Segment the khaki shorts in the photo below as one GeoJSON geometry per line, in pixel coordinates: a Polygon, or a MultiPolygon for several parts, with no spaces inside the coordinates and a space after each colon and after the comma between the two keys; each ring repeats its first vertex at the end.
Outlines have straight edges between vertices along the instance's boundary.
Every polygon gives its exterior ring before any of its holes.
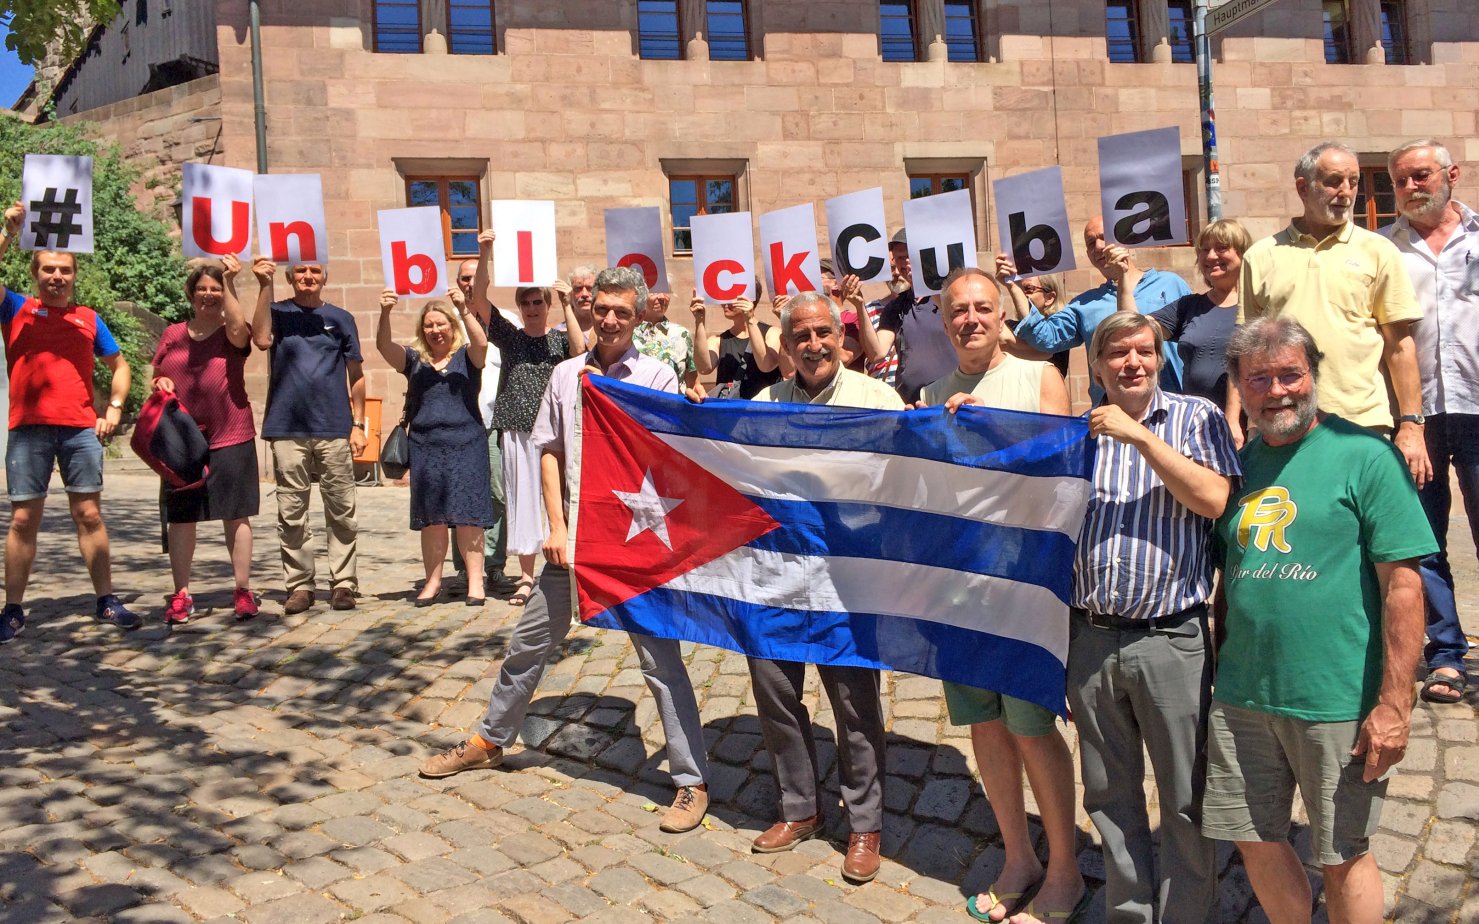
{"type": "Polygon", "coordinates": [[[953,726],[971,725],[1003,719],[1008,730],[1019,737],[1042,737],[1056,730],[1057,715],[1041,706],[1000,693],[946,681],[943,685],[949,720],[953,726]]]}
{"type": "Polygon", "coordinates": [[[1387,777],[1368,783],[1363,781],[1364,759],[1350,756],[1359,732],[1359,722],[1311,722],[1213,702],[1208,723],[1208,768],[1203,807],[1202,833],[1211,840],[1269,842],[1288,839],[1294,790],[1297,785],[1311,826],[1313,855],[1322,866],[1341,865],[1368,852],[1370,837],[1377,829],[1387,787],[1387,777]]]}

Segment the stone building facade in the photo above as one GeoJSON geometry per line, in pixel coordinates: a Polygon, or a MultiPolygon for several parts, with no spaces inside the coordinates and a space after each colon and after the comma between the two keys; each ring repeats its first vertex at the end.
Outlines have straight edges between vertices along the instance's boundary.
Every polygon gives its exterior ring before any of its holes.
{"type": "MultiPolygon", "coordinates": [[[[474,229],[488,221],[489,198],[539,198],[556,200],[562,266],[602,262],[604,208],[659,205],[670,232],[691,210],[684,203],[710,196],[755,213],[882,185],[891,226],[912,189],[971,188],[982,249],[998,247],[991,180],[1061,163],[1070,218],[1076,227],[1098,211],[1097,138],[1105,134],[1174,125],[1182,132],[1184,173],[1193,210],[1204,209],[1196,66],[1182,62],[1189,0],[907,0],[848,0],[644,3],[645,18],[635,0],[265,0],[260,4],[268,158],[270,171],[322,173],[330,232],[329,299],[354,311],[368,349],[381,285],[376,210],[439,200],[455,226],[474,229]]],[[[1298,210],[1290,169],[1303,150],[1328,137],[1348,141],[1371,169],[1371,217],[1392,210],[1380,183],[1386,150],[1415,136],[1437,135],[1466,166],[1479,160],[1479,5],[1469,0],[1284,0],[1213,39],[1224,215],[1242,219],[1257,237],[1274,231],[1298,210]]],[[[199,159],[209,133],[211,162],[249,168],[256,165],[247,0],[216,2],[219,75],[79,116],[160,169],[199,159]],[[174,126],[153,141],[150,127],[174,126]]],[[[387,415],[397,414],[403,383],[375,357],[366,356],[371,394],[387,398],[387,415]]],[[[1148,251],[1143,263],[1180,271],[1198,287],[1189,247],[1148,251]]],[[[668,261],[680,292],[688,292],[692,263],[675,250],[668,261]]],[[[1069,276],[1070,293],[1097,282],[1087,270],[1069,276]]],[[[1478,200],[1474,175],[1466,172],[1460,197],[1478,200]]],[[[464,247],[475,235],[448,235],[464,247]]]]}

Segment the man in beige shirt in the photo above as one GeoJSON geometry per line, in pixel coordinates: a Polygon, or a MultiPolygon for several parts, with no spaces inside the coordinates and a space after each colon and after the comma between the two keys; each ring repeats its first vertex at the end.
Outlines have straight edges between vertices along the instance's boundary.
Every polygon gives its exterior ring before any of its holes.
{"type": "MultiPolygon", "coordinates": [[[[818,664],[817,669],[837,721],[839,777],[851,834],[841,873],[849,880],[866,883],[877,875],[880,866],[885,738],[878,669],[818,664]]],[[[749,657],[755,701],[765,743],[771,755],[778,787],[780,820],[753,841],[754,852],[765,853],[784,851],[821,832],[822,816],[818,779],[823,768],[818,762],[810,715],[802,701],[806,664],[749,657]]],[[[758,392],[754,400],[841,406],[882,410],[904,410],[899,394],[882,382],[842,367],[840,356],[842,324],[838,306],[824,294],[809,292],[791,297],[780,314],[781,348],[794,362],[795,376],[758,392]]]]}
{"type": "Polygon", "coordinates": [[[1423,433],[1422,399],[1413,324],[1424,315],[1399,252],[1387,238],[1353,224],[1351,218],[1361,176],[1357,155],[1344,145],[1328,141],[1308,150],[1295,167],[1295,184],[1305,209],[1284,231],[1255,243],[1244,256],[1238,322],[1287,314],[1309,330],[1326,359],[1321,363],[1318,396],[1319,408],[1361,425],[1391,433],[1419,487],[1432,475],[1423,433]],[[1399,406],[1395,432],[1388,394],[1388,382],[1399,406]]]}

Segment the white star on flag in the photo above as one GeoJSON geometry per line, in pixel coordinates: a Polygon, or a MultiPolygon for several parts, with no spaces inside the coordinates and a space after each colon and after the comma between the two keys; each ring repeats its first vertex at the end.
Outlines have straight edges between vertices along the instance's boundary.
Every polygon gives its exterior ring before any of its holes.
{"type": "Polygon", "coordinates": [[[644,531],[651,531],[667,548],[672,549],[666,519],[669,513],[685,501],[681,498],[667,498],[660,496],[653,482],[652,473],[650,467],[645,474],[641,489],[637,492],[612,491],[628,507],[632,515],[632,522],[625,541],[629,542],[644,531]]]}

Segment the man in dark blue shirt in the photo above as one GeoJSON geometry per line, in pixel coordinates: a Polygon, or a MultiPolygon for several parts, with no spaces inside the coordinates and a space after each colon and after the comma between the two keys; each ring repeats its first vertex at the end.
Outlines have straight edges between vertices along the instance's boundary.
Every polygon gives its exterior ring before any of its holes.
{"type": "Polygon", "coordinates": [[[307,546],[310,535],[307,519],[312,477],[317,474],[325,513],[332,608],[338,610],[354,609],[357,590],[357,535],[353,458],[364,450],[367,439],[363,428],[365,391],[357,327],[350,313],[322,300],[327,270],[319,263],[292,264],[285,273],[294,290],[291,299],[273,302],[274,263],[259,255],[252,266],[260,287],[253,323],[253,343],[270,354],[269,390],[261,434],[271,448],[277,485],[278,527],[287,594],[284,611],[288,616],[305,611],[313,604],[315,587],[314,554],[307,546]]]}

